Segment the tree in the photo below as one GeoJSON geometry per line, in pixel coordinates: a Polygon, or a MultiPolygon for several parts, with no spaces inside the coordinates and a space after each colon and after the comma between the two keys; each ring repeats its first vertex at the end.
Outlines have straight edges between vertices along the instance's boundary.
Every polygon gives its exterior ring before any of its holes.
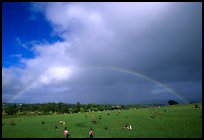
{"type": "Polygon", "coordinates": [[[73,110],[70,106],[69,111],[69,113],[73,113],[73,110]]]}
{"type": "Polygon", "coordinates": [[[80,112],[85,112],[85,108],[81,107],[80,110],[80,112]]]}
{"type": "Polygon", "coordinates": [[[169,100],[168,102],[171,106],[172,105],[178,104],[179,103],[173,100],[169,100]]]}
{"type": "Polygon", "coordinates": [[[100,105],[98,108],[100,112],[101,111],[105,110],[105,106],[104,105],[100,105]]]}
{"type": "Polygon", "coordinates": [[[77,112],[80,112],[80,108],[81,106],[79,102],[77,102],[76,107],[77,112]]]}
{"type": "Polygon", "coordinates": [[[16,113],[16,107],[17,109],[16,104],[13,105],[9,105],[6,110],[6,112],[8,115],[12,115],[16,113]]]}
{"type": "Polygon", "coordinates": [[[64,103],[61,107],[61,113],[68,113],[69,111],[69,109],[64,103]]]}

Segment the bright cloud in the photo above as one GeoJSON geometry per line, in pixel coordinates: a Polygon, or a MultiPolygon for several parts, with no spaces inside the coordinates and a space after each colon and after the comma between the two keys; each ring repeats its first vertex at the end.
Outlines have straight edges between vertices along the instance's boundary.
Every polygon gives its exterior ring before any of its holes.
{"type": "Polygon", "coordinates": [[[40,78],[40,82],[47,84],[51,82],[59,81],[63,81],[68,79],[71,73],[71,69],[68,67],[52,67],[50,68],[46,71],[45,72],[40,78]]]}

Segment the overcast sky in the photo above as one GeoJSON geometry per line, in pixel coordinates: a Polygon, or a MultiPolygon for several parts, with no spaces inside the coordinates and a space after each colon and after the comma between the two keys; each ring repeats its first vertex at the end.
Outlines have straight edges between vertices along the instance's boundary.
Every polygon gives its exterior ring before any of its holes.
{"type": "Polygon", "coordinates": [[[3,41],[2,60],[2,98],[3,102],[35,103],[56,102],[75,103],[78,101],[83,104],[90,103],[130,104],[137,103],[167,103],[168,100],[173,99],[181,103],[186,103],[192,101],[202,101],[202,2],[175,3],[143,2],[127,3],[122,2],[116,3],[99,2],[79,3],[59,3],[55,2],[51,3],[41,3],[3,3],[2,20],[2,37],[3,41]]]}

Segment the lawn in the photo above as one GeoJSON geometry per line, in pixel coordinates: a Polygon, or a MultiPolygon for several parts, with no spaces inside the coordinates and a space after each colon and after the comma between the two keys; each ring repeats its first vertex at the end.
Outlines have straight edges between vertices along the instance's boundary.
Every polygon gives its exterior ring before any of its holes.
{"type": "Polygon", "coordinates": [[[118,110],[110,111],[110,115],[107,115],[107,111],[102,111],[101,114],[102,118],[99,120],[99,112],[88,112],[86,118],[84,113],[53,115],[31,116],[21,116],[19,121],[18,117],[12,116],[2,117],[2,132],[3,138],[61,138],[65,137],[63,133],[65,126],[67,126],[70,135],[69,138],[84,138],[89,137],[88,133],[91,126],[93,129],[94,137],[103,138],[197,138],[202,137],[202,103],[199,103],[200,109],[195,109],[193,104],[177,105],[157,107],[151,108],[149,109],[145,108],[137,109],[121,110],[120,114],[118,110]],[[124,129],[122,128],[127,124],[131,124],[133,130],[124,129]],[[95,114],[97,123],[95,125],[92,121],[92,115],[95,114]],[[59,123],[61,119],[67,123],[64,125],[59,123]],[[154,113],[152,112],[156,112],[155,118],[149,117],[154,113]],[[16,124],[11,127],[10,123],[13,120],[16,124]],[[56,123],[58,125],[58,129],[56,131],[55,127],[56,123]],[[45,125],[41,123],[42,120],[45,121],[45,125]]]}

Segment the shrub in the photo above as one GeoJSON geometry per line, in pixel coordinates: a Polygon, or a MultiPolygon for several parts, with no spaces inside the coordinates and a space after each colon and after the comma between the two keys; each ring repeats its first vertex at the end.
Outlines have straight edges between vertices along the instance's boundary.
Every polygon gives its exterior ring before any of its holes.
{"type": "Polygon", "coordinates": [[[173,100],[169,100],[168,102],[171,106],[172,105],[178,104],[179,103],[173,100]]]}

